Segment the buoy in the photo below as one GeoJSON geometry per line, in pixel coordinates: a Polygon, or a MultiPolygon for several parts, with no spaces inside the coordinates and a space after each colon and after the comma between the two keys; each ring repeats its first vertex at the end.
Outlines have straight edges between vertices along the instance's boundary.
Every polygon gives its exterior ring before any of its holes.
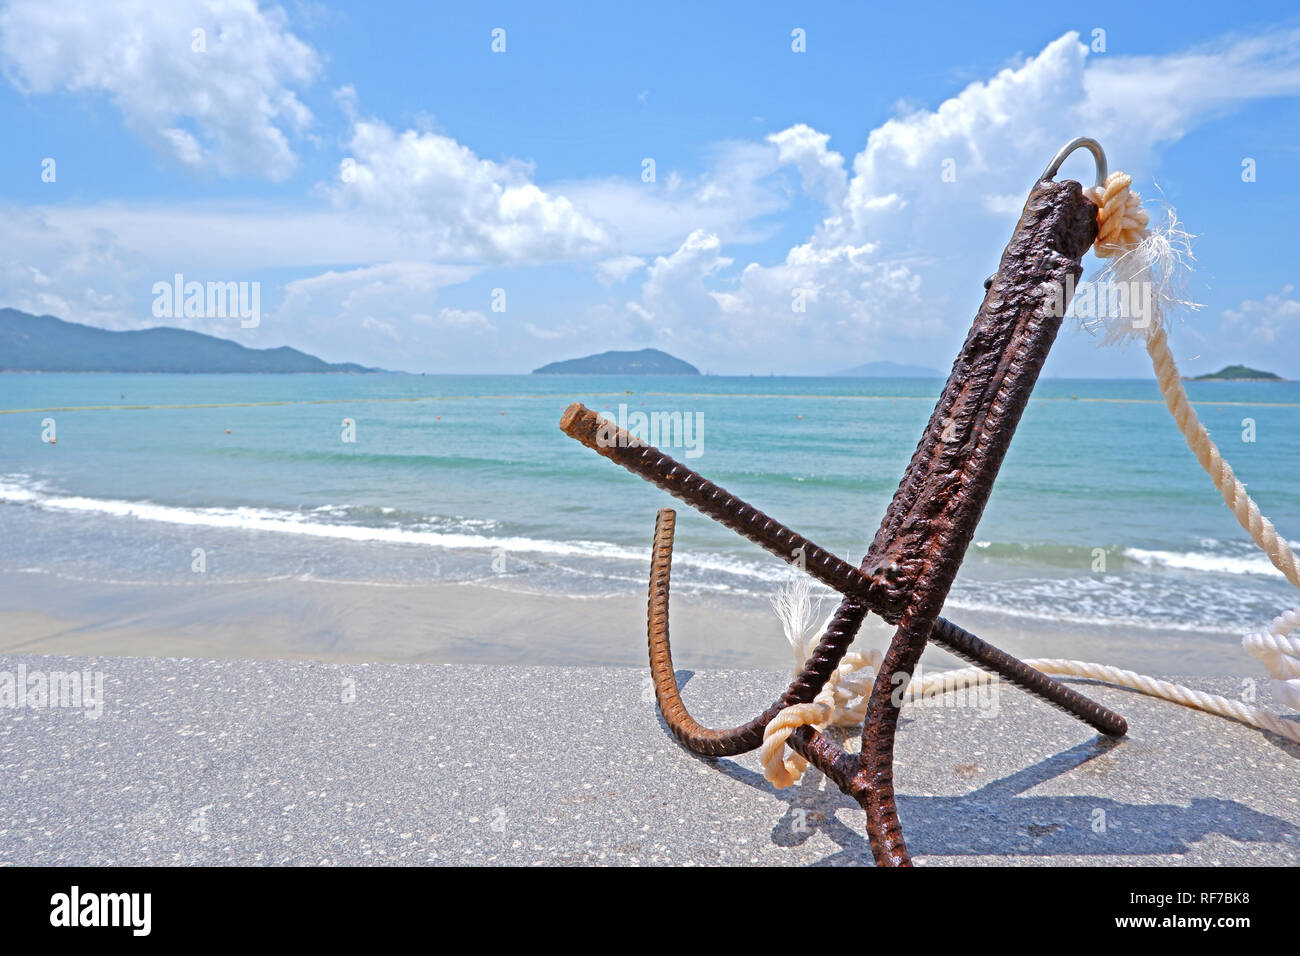
{"type": "Polygon", "coordinates": [[[231,429],[227,428],[225,431],[226,434],[231,434],[231,429]]]}
{"type": "Polygon", "coordinates": [[[436,420],[440,421],[441,420],[441,416],[439,415],[440,416],[436,416],[436,420]]]}
{"type": "Polygon", "coordinates": [[[803,417],[801,414],[797,416],[798,419],[802,421],[803,417]]]}

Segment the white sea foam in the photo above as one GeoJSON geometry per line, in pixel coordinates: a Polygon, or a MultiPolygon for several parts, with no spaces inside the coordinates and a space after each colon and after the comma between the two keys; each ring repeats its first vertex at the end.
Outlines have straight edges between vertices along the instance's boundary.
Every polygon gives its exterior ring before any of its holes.
{"type": "MultiPolygon", "coordinates": [[[[650,548],[640,549],[592,540],[559,541],[528,537],[428,530],[430,521],[415,528],[321,521],[315,515],[345,513],[346,506],[324,505],[305,512],[249,507],[183,507],[147,502],[45,493],[19,475],[0,478],[0,502],[32,506],[49,512],[90,514],[179,525],[265,533],[290,534],[358,542],[372,542],[466,550],[503,550],[510,553],[593,558],[647,562],[650,548]]],[[[783,566],[761,567],[724,555],[709,553],[680,553],[674,561],[701,570],[733,574],[769,582],[779,581],[787,571],[783,566]]],[[[479,528],[494,526],[497,522],[479,519],[449,519],[457,525],[479,528]]]]}
{"type": "MultiPolygon", "coordinates": [[[[134,521],[353,542],[374,542],[415,548],[484,552],[504,551],[542,575],[518,580],[492,575],[484,580],[499,586],[548,588],[547,581],[566,592],[583,580],[612,587],[641,589],[650,549],[596,540],[561,540],[491,533],[500,525],[493,519],[407,514],[403,524],[384,522],[394,509],[327,504],[295,510],[260,507],[193,507],[65,494],[22,474],[0,476],[0,504],[57,514],[99,516],[111,521],[134,521]]],[[[951,608],[1087,623],[1197,630],[1217,628],[1225,621],[1259,617],[1260,590],[1282,580],[1263,555],[1252,555],[1246,542],[1202,540],[1190,551],[1126,548],[1123,553],[1136,575],[1061,575],[1056,564],[1032,570],[1024,577],[1006,578],[1004,567],[993,582],[960,579],[949,603],[951,608]],[[1244,582],[1227,585],[1224,576],[1251,575],[1261,584],[1237,595],[1244,582]]],[[[711,551],[678,549],[673,563],[687,572],[679,583],[692,591],[762,595],[791,573],[791,568],[774,559],[711,551]]],[[[975,553],[986,554],[1008,546],[980,540],[975,553]]]]}
{"type": "Polygon", "coordinates": [[[1240,555],[1228,555],[1212,552],[1154,550],[1137,548],[1124,548],[1124,556],[1148,567],[1161,567],[1219,574],[1282,576],[1263,553],[1240,555]]]}

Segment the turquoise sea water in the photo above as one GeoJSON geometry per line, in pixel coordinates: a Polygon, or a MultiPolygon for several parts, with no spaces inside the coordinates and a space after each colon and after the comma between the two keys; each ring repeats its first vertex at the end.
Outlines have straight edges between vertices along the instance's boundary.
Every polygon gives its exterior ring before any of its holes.
{"type": "MultiPolygon", "coordinates": [[[[574,594],[643,593],[655,509],[674,504],[679,512],[674,588],[704,594],[766,595],[788,572],[783,564],[564,436],[556,425],[567,403],[578,399],[598,410],[690,415],[691,447],[676,433],[661,441],[668,453],[854,563],[860,560],[928,418],[942,381],[703,377],[0,374],[0,410],[39,409],[0,414],[0,569],[88,580],[176,583],[192,579],[198,548],[207,574],[228,581],[305,578],[409,585],[434,580],[476,580],[512,589],[552,589],[574,594]],[[355,441],[345,441],[345,418],[355,423],[355,441]],[[42,441],[52,422],[57,443],[42,441]]],[[[1240,632],[1294,604],[1289,587],[1250,543],[1187,450],[1151,381],[1043,380],[1022,423],[950,603],[1048,619],[1240,632]]],[[[1198,412],[1251,492],[1283,533],[1299,539],[1300,383],[1188,383],[1198,412]]]]}

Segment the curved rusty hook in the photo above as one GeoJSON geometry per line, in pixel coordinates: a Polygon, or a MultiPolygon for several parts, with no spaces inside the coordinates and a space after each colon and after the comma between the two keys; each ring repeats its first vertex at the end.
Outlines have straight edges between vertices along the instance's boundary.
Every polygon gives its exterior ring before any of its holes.
{"type": "Polygon", "coordinates": [[[696,753],[708,756],[733,756],[757,749],[762,743],[764,729],[779,711],[792,704],[810,702],[821,689],[846,652],[867,612],[866,606],[846,600],[837,612],[816,650],[782,697],[763,712],[746,723],[727,729],[706,728],[692,717],[682,699],[673,668],[669,632],[669,598],[673,541],[675,529],[675,510],[665,508],[658,511],[652,550],[648,603],[648,645],[651,676],[660,711],[673,734],[684,746],[696,753]]]}

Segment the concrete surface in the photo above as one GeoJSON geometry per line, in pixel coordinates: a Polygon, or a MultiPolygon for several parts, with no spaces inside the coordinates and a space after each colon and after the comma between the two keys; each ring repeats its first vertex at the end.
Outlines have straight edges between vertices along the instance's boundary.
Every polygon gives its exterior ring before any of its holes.
{"type": "MultiPolygon", "coordinates": [[[[801,786],[777,792],[764,781],[753,754],[714,762],[696,758],[677,746],[658,716],[645,672],[631,669],[0,656],[0,692],[19,675],[88,669],[104,675],[103,715],[90,719],[80,707],[17,708],[0,704],[0,864],[870,864],[861,810],[811,770],[801,786]]],[[[1295,865],[1300,859],[1300,748],[1253,729],[1119,689],[1076,684],[1130,719],[1129,738],[1107,745],[1083,725],[1010,687],[908,707],[898,738],[899,808],[910,848],[920,865],[1227,864],[1295,865]]],[[[752,716],[784,688],[783,675],[746,671],[679,672],[687,702],[702,722],[729,725],[752,716]]],[[[1190,678],[1192,686],[1226,695],[1242,692],[1238,679],[1190,678]]],[[[1273,706],[1261,680],[1260,703],[1273,706]]]]}

